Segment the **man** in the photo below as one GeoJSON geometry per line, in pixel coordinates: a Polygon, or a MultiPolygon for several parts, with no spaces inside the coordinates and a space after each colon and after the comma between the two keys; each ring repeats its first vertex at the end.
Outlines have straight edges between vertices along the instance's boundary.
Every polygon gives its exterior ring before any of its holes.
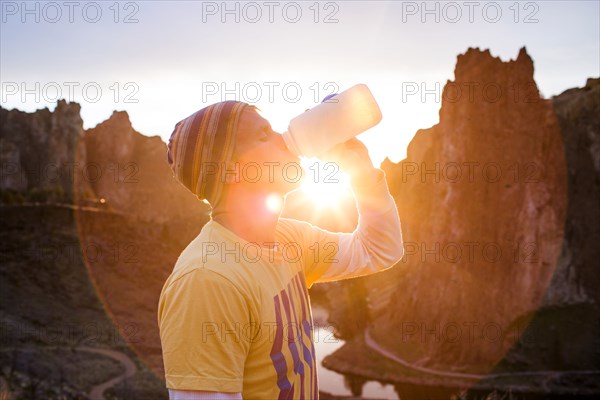
{"type": "Polygon", "coordinates": [[[271,206],[300,184],[297,174],[298,159],[288,151],[281,136],[273,131],[268,121],[261,117],[256,108],[243,102],[225,101],[202,109],[177,124],[168,144],[168,161],[177,179],[200,199],[208,201],[212,207],[211,219],[181,254],[160,295],[158,318],[167,385],[171,399],[318,399],[318,391],[312,320],[308,289],[313,283],[332,281],[371,274],[391,267],[402,257],[403,251],[400,224],[395,204],[388,190],[383,171],[374,168],[364,145],[355,138],[335,148],[338,164],[349,173],[359,212],[359,224],[354,233],[331,233],[305,222],[279,218],[279,210],[271,206]]]}

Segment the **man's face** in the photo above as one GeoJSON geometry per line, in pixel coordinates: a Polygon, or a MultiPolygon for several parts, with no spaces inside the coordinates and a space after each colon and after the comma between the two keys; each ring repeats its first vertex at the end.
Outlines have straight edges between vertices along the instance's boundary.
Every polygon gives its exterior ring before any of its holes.
{"type": "Polygon", "coordinates": [[[256,109],[246,108],[242,113],[239,120],[233,157],[233,162],[238,163],[239,169],[239,182],[258,189],[274,191],[283,194],[297,188],[300,184],[300,179],[302,172],[299,161],[287,148],[281,135],[273,131],[269,122],[258,113],[256,109]]]}

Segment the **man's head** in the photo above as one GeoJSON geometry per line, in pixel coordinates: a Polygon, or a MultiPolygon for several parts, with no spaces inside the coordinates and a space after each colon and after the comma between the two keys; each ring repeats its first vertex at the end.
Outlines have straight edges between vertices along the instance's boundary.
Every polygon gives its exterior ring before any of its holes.
{"type": "Polygon", "coordinates": [[[255,107],[242,102],[228,101],[208,106],[177,123],[169,141],[167,158],[177,180],[202,200],[206,200],[214,207],[222,200],[223,194],[234,186],[238,189],[261,192],[268,191],[284,194],[298,186],[298,180],[287,178],[290,173],[297,174],[297,160],[287,149],[281,136],[273,131],[268,121],[261,116],[255,107]]]}

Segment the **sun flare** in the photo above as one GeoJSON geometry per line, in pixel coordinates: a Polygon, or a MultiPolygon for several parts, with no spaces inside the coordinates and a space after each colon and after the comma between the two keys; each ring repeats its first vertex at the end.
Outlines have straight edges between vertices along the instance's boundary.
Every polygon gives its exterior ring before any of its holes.
{"type": "Polygon", "coordinates": [[[332,162],[324,162],[315,158],[301,158],[301,164],[304,170],[304,176],[301,189],[305,196],[317,206],[322,208],[338,206],[343,200],[348,198],[351,194],[348,175],[340,170],[338,166],[332,162]]]}
{"type": "Polygon", "coordinates": [[[280,212],[282,207],[282,200],[280,196],[276,194],[270,194],[266,199],[266,206],[269,211],[276,213],[280,212]]]}

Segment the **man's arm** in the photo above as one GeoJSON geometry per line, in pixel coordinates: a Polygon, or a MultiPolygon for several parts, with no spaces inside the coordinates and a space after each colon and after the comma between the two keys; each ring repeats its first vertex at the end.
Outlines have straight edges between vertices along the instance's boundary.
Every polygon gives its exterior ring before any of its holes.
{"type": "Polygon", "coordinates": [[[353,189],[356,199],[359,216],[358,226],[353,233],[337,233],[337,252],[332,263],[327,267],[324,273],[315,282],[326,282],[366,275],[381,271],[391,267],[403,257],[403,242],[400,221],[395,203],[387,188],[384,171],[377,170],[376,174],[371,182],[364,184],[353,183],[353,189]]]}
{"type": "MultiPolygon", "coordinates": [[[[248,337],[242,333],[240,327],[255,326],[252,312],[246,298],[233,283],[217,272],[204,268],[196,268],[171,283],[161,296],[159,307],[160,313],[159,328],[167,388],[188,391],[201,391],[233,394],[242,392],[244,367],[250,344],[248,337]]],[[[252,330],[249,335],[254,335],[252,330]]]]}
{"type": "Polygon", "coordinates": [[[381,271],[391,267],[403,257],[403,242],[400,221],[394,200],[389,192],[383,171],[373,167],[366,148],[358,139],[352,139],[337,147],[328,156],[350,175],[359,215],[358,225],[353,233],[334,233],[312,226],[311,243],[319,242],[321,246],[332,244],[338,248],[334,257],[312,260],[311,265],[307,265],[306,275],[309,286],[313,283],[333,281],[366,275],[381,271]]]}

